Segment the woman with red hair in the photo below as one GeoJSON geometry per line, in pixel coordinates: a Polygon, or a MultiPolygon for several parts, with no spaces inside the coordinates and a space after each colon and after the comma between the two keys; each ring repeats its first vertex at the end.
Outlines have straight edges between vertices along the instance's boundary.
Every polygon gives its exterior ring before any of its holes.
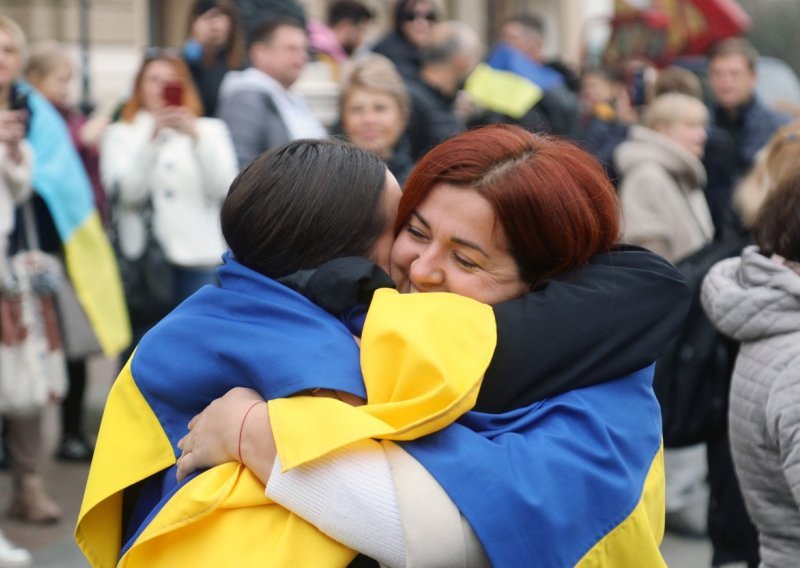
{"type": "MultiPolygon", "coordinates": [[[[663,472],[660,410],[652,390],[653,361],[689,307],[682,277],[663,260],[642,249],[620,246],[617,197],[598,162],[573,144],[506,125],[497,125],[462,134],[436,147],[417,164],[400,202],[389,270],[400,292],[450,292],[492,304],[497,324],[497,347],[473,409],[449,426],[417,440],[396,443],[368,441],[281,472],[286,450],[298,442],[281,436],[282,423],[252,390],[234,389],[192,421],[178,465],[179,478],[196,469],[239,459],[266,484],[268,496],[318,527],[329,536],[388,565],[439,565],[552,566],[585,565],[664,566],[659,550],[663,529],[663,472]],[[652,303],[667,300],[670,307],[652,319],[652,303]],[[273,436],[264,436],[264,425],[269,423],[273,436]],[[273,440],[282,440],[278,453],[273,440]]],[[[310,431],[302,444],[313,444],[321,432],[310,431]]]]}

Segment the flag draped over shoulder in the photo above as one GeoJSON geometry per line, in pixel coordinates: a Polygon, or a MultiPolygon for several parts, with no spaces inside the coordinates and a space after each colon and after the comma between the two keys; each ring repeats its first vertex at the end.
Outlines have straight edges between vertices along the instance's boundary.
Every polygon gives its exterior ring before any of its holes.
{"type": "Polygon", "coordinates": [[[563,77],[556,71],[531,60],[522,53],[505,44],[500,44],[490,55],[485,63],[479,64],[466,80],[465,90],[476,103],[487,109],[518,119],[532,109],[542,98],[544,92],[564,83],[563,77]]]}
{"type": "Polygon", "coordinates": [[[375,293],[363,331],[361,353],[344,323],[296,292],[250,270],[227,255],[219,273],[221,286],[202,288],[148,333],[114,384],[107,403],[76,531],[76,540],[92,566],[221,566],[235,558],[238,566],[346,566],[356,554],[265,497],[263,484],[239,464],[223,464],[178,484],[174,480],[178,441],[187,431],[188,420],[234,386],[249,386],[271,400],[319,387],[339,390],[370,399],[370,404],[355,408],[333,399],[302,396],[270,401],[270,409],[284,424],[278,446],[294,448],[286,454],[291,463],[300,463],[349,443],[373,436],[405,440],[424,435],[451,423],[474,405],[480,382],[494,350],[497,332],[490,307],[460,296],[434,294],[402,295],[386,288],[375,293]],[[123,491],[139,483],[142,493],[156,490],[143,515],[133,512],[133,527],[123,527],[123,491]],[[294,441],[303,435],[318,441],[307,449],[295,448],[294,441]]]}
{"type": "Polygon", "coordinates": [[[653,365],[643,370],[611,382],[571,391],[504,414],[468,413],[455,424],[425,438],[403,444],[403,448],[419,461],[439,482],[474,529],[494,566],[535,566],[539,567],[590,566],[666,566],[659,551],[664,529],[664,481],[660,410],[652,390],[653,365]]]}
{"type": "Polygon", "coordinates": [[[54,107],[32,88],[23,85],[29,96],[28,103],[32,114],[28,138],[34,153],[33,186],[47,206],[64,248],[67,271],[79,301],[88,318],[104,353],[108,356],[117,355],[131,343],[131,332],[123,290],[115,257],[104,231],[94,203],[90,182],[63,120],[54,107]]]}

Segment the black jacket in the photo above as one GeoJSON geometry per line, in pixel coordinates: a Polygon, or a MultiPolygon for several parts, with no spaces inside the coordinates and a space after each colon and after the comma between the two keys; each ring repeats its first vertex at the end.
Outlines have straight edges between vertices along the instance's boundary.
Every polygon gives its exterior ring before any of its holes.
{"type": "Polygon", "coordinates": [[[456,114],[454,108],[455,97],[441,92],[421,80],[407,81],[412,108],[407,131],[410,144],[411,157],[415,161],[437,144],[462,132],[466,129],[466,125],[456,114]]]}

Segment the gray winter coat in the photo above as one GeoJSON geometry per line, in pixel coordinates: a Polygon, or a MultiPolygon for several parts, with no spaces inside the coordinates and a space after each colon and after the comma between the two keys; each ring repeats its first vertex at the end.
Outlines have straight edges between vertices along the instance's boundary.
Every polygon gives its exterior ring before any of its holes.
{"type": "Polygon", "coordinates": [[[730,441],[735,467],[747,508],[759,533],[762,567],[797,566],[800,561],[800,274],[760,254],[756,247],[747,247],[741,257],[724,260],[713,267],[705,279],[702,292],[703,305],[712,322],[725,334],[742,343],[732,379],[729,418],[730,441]]]}

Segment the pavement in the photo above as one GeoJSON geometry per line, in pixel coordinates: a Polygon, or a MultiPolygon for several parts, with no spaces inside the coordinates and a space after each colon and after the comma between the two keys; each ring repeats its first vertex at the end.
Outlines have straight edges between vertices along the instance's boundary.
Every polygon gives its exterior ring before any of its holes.
{"type": "MultiPolygon", "coordinates": [[[[44,472],[50,492],[65,512],[64,520],[56,525],[46,526],[27,525],[0,515],[0,527],[11,540],[31,550],[34,568],[85,568],[89,566],[77,547],[72,536],[79,509],[88,472],[88,464],[80,464],[60,462],[53,459],[48,461],[44,472]]],[[[116,361],[100,358],[90,361],[85,423],[87,432],[96,434],[104,402],[117,371],[116,361]]],[[[676,568],[706,568],[710,566],[711,548],[708,540],[666,534],[662,548],[667,565],[676,568]]],[[[50,406],[45,411],[45,451],[52,456],[58,441],[58,407],[50,406]]],[[[8,473],[3,471],[0,475],[0,507],[4,507],[10,493],[10,483],[8,473]]],[[[745,564],[727,565],[731,568],[745,568],[745,564]]]]}

